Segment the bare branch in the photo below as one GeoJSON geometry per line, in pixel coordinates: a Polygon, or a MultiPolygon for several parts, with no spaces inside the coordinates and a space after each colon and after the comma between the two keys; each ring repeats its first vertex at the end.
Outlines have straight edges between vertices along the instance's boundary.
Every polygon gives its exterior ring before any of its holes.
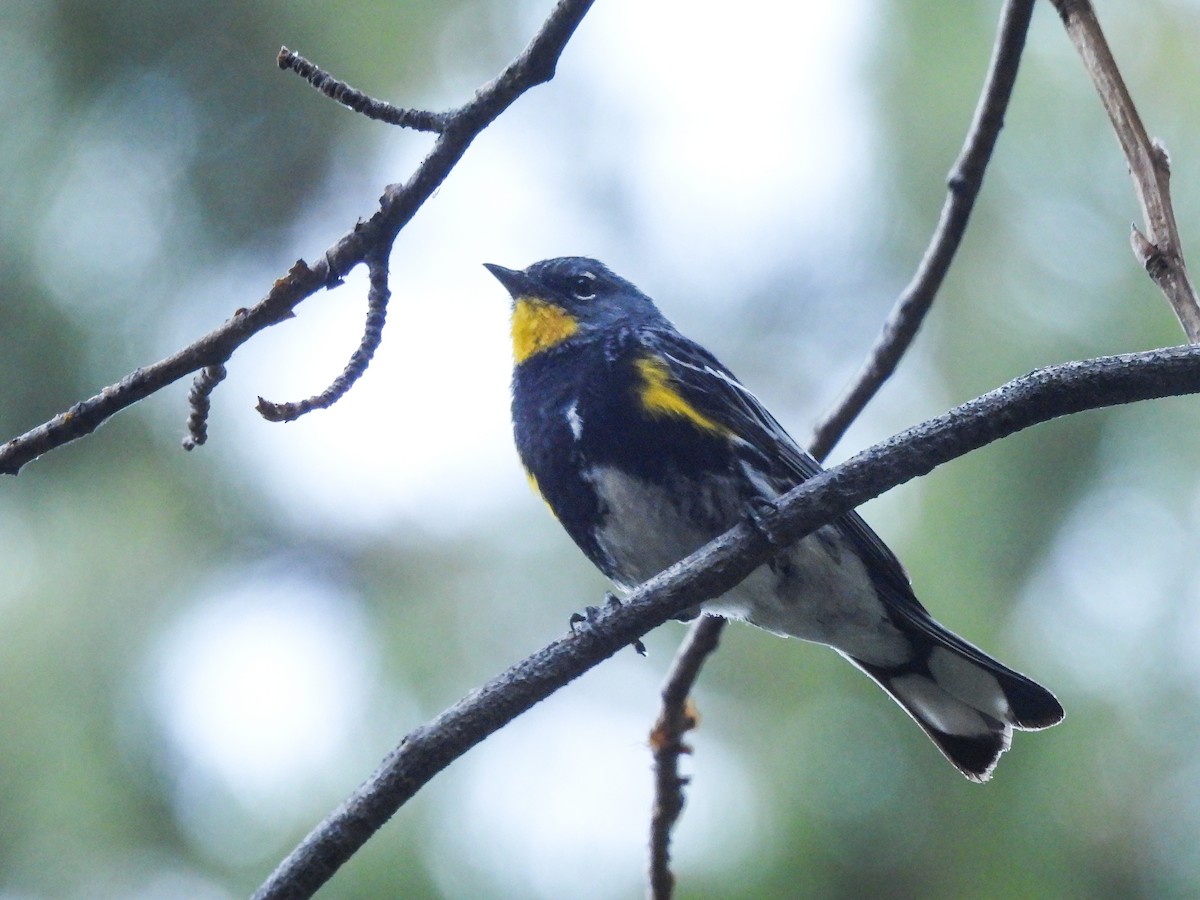
{"type": "Polygon", "coordinates": [[[367,117],[390,124],[421,131],[442,132],[448,119],[448,114],[401,108],[373,98],[338,80],[298,54],[291,51],[286,47],[281,47],[277,57],[277,63],[280,69],[293,71],[303,77],[322,94],[367,117]]]}
{"type": "Polygon", "coordinates": [[[1131,239],[1135,256],[1167,299],[1191,342],[1200,342],[1200,300],[1187,272],[1169,190],[1170,164],[1168,154],[1160,142],[1149,138],[1113,57],[1091,4],[1088,0],[1053,0],[1072,43],[1079,53],[1098,92],[1128,163],[1147,233],[1143,236],[1135,227],[1131,239]]]}
{"type": "Polygon", "coordinates": [[[867,359],[851,386],[822,422],[818,424],[809,442],[812,454],[822,460],[880,387],[891,375],[916,334],[941,285],[960,244],[1003,123],[1014,86],[1034,4],[1033,0],[1009,0],[1003,10],[988,74],[961,152],[948,177],[948,191],[935,232],[912,280],[899,297],[867,359]]]}
{"type": "Polygon", "coordinates": [[[716,649],[727,620],[714,616],[702,615],[690,628],[672,662],[661,693],[663,701],[659,717],[651,733],[650,743],[654,759],[655,783],[655,801],[651,821],[649,884],[651,898],[669,898],[673,892],[675,880],[670,867],[670,841],[672,829],[682,812],[684,804],[683,788],[689,780],[678,772],[678,757],[692,750],[683,740],[684,735],[698,725],[698,716],[689,701],[690,692],[705,661],[716,649]]]}
{"type": "Polygon", "coordinates": [[[219,328],[160,362],[135,370],[120,381],[105,388],[99,393],[79,403],[40,426],[6,443],[0,450],[0,474],[17,474],[22,466],[42,454],[88,434],[113,415],[185,376],[204,367],[224,364],[236,348],[260,331],[290,317],[294,306],[320,288],[325,280],[322,270],[311,268],[301,260],[295,264],[286,276],[276,281],[267,297],[250,309],[240,310],[219,328]]]}
{"type": "Polygon", "coordinates": [[[385,259],[398,234],[454,168],[476,136],[528,90],[551,79],[563,49],[591,5],[592,0],[559,0],[529,45],[499,76],[480,88],[469,102],[449,113],[434,146],[407,182],[388,186],[374,215],[338,240],[316,263],[297,262],[286,276],[277,280],[266,297],[253,307],[239,311],[223,325],[164,360],[131,373],[99,393],[0,447],[0,474],[17,474],[26,463],[49,451],[88,434],[112,416],[179,379],[204,368],[226,364],[236,349],[260,331],[293,316],[294,307],[322,288],[337,286],[349,271],[374,254],[385,259]]]}
{"type": "MultiPolygon", "coordinates": [[[[1002,13],[988,73],[960,155],[948,177],[949,192],[929,245],[909,285],[903,290],[860,371],[836,404],[816,428],[810,440],[810,453],[822,461],[893,371],[912,342],[941,285],[960,244],[1002,125],[1016,78],[1034,5],[1033,0],[1009,0],[1002,13]]],[[[708,655],[715,650],[725,621],[705,616],[693,623],[668,673],[660,715],[652,733],[656,778],[656,797],[651,825],[650,858],[650,891],[654,900],[665,900],[672,895],[674,880],[669,868],[669,841],[671,831],[683,807],[683,780],[678,773],[679,755],[686,750],[682,730],[693,727],[684,705],[708,655]]]]}
{"type": "Polygon", "coordinates": [[[372,253],[366,261],[369,269],[368,312],[360,344],[342,372],[324,392],[302,401],[287,403],[275,403],[260,397],[256,408],[262,416],[270,421],[292,421],[315,409],[326,409],[341,398],[365,372],[381,342],[390,293],[388,285],[388,257],[372,253]]]}
{"type": "Polygon", "coordinates": [[[1168,396],[1200,392],[1200,347],[1187,346],[1066,363],[1038,370],[877,445],[803,483],[780,498],[775,510],[763,513],[763,528],[744,522],[630,593],[622,604],[602,607],[584,629],[555,641],[478,688],[428,723],[410,732],[373,775],[304,839],[254,895],[260,900],[310,897],[421,787],[461,755],[553,692],[685,609],[727,592],[776,551],[763,530],[787,542],[796,541],[868,500],[942,464],[1037,423],[1084,410],[1168,396]]]}
{"type": "Polygon", "coordinates": [[[211,406],[211,394],[228,373],[224,364],[205,366],[196,376],[188,396],[191,413],[187,421],[188,435],[182,442],[183,449],[189,451],[207,441],[207,421],[211,406]]]}

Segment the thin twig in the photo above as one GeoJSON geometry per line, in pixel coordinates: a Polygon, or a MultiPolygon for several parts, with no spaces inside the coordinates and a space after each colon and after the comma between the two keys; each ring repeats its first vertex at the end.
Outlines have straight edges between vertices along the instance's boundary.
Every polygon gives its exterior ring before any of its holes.
{"type": "Polygon", "coordinates": [[[227,371],[223,364],[205,366],[195,377],[188,399],[191,412],[187,421],[188,435],[182,441],[183,448],[188,451],[206,442],[208,417],[211,406],[211,395],[219,383],[225,379],[227,371]]]}
{"type": "Polygon", "coordinates": [[[1163,144],[1149,138],[1120,73],[1091,4],[1086,0],[1053,0],[1070,39],[1080,55],[1097,90],[1127,161],[1147,233],[1143,234],[1134,226],[1131,241],[1136,258],[1166,297],[1191,343],[1200,342],[1200,300],[1187,272],[1169,190],[1170,162],[1163,144]]]}
{"type": "Polygon", "coordinates": [[[256,409],[268,421],[292,421],[315,409],[326,409],[341,398],[365,372],[381,342],[390,293],[388,285],[388,261],[386,255],[372,253],[367,260],[369,272],[368,309],[364,330],[360,343],[342,372],[324,391],[317,395],[298,402],[276,403],[259,397],[256,409]]]}
{"type": "MultiPolygon", "coordinates": [[[[989,69],[962,150],[948,177],[949,191],[931,241],[910,283],[899,296],[880,334],[852,384],[816,428],[810,442],[810,451],[819,461],[824,458],[894,370],[912,342],[941,285],[960,244],[1002,125],[1019,67],[1034,4],[1033,0],[1009,0],[1002,13],[989,69]]],[[[715,650],[725,620],[706,616],[693,623],[668,672],[660,714],[653,732],[656,792],[650,842],[650,895],[657,900],[667,900],[673,893],[674,880],[669,868],[669,835],[683,807],[683,779],[678,775],[679,756],[685,749],[682,729],[691,727],[685,704],[707,656],[715,650]]]]}
{"type": "Polygon", "coordinates": [[[961,152],[947,178],[948,191],[934,235],[909,285],[902,291],[862,368],[847,391],[816,429],[809,443],[813,455],[822,460],[882,384],[890,377],[916,334],[941,285],[960,244],[1003,123],[1017,74],[1034,4],[1033,0],[1008,0],[1002,12],[997,37],[985,83],[961,152]]]}
{"type": "Polygon", "coordinates": [[[17,474],[22,466],[46,452],[89,434],[113,415],[191,373],[210,365],[222,365],[240,345],[262,330],[292,316],[292,308],[321,287],[326,279],[323,272],[300,261],[295,264],[286,276],[276,281],[267,297],[253,307],[239,311],[223,325],[169,357],[149,366],[138,368],[121,380],[34,429],[6,443],[0,450],[0,474],[17,474]]]}
{"type": "Polygon", "coordinates": [[[26,463],[49,451],[88,434],[112,416],[179,379],[208,366],[223,365],[241,345],[262,330],[292,317],[295,306],[321,289],[338,285],[348,272],[374,253],[386,256],[399,233],[454,168],[476,136],[528,90],[551,79],[565,46],[591,5],[593,0],[559,0],[531,42],[501,74],[478,90],[470,101],[450,113],[433,149],[406,183],[388,186],[374,215],[341,238],[312,264],[301,261],[274,284],[265,298],[251,308],[240,310],[219,328],[160,362],[139,369],[41,425],[0,445],[0,474],[17,474],[26,463]]]}
{"type": "Polygon", "coordinates": [[[602,607],[586,628],[553,642],[475,690],[427,724],[410,732],[367,781],[310,833],[253,895],[260,900],[310,897],[421,787],[465,752],[546,697],[683,610],[727,592],[777,551],[763,531],[791,543],[874,497],[944,463],[1035,424],[1080,411],[1162,397],[1200,392],[1200,346],[1186,346],[1061,364],[1033,372],[875,446],[801,484],[779,499],[775,508],[762,513],[762,527],[744,521],[671,568],[632,591],[621,604],[602,607]]]}
{"type": "Polygon", "coordinates": [[[682,738],[698,724],[698,716],[689,701],[690,691],[705,661],[717,648],[726,620],[715,616],[702,615],[690,628],[673,660],[661,692],[662,705],[659,717],[651,733],[650,743],[654,760],[655,784],[655,801],[651,819],[649,882],[651,898],[670,897],[673,892],[675,880],[670,867],[670,842],[672,829],[682,812],[684,801],[683,789],[690,780],[678,773],[679,756],[692,751],[682,738]]]}
{"type": "Polygon", "coordinates": [[[421,131],[441,132],[446,125],[448,114],[396,107],[389,103],[371,97],[335,78],[308,60],[285,47],[281,47],[277,57],[277,63],[280,69],[293,71],[303,77],[315,88],[323,94],[348,108],[369,118],[390,124],[421,131]]]}

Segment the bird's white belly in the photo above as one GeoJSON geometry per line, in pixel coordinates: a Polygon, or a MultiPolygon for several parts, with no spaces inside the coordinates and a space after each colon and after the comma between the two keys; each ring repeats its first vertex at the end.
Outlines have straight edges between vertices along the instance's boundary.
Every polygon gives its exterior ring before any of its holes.
{"type": "Polygon", "coordinates": [[[772,632],[829,645],[849,655],[873,664],[897,664],[907,659],[911,651],[909,641],[894,627],[863,563],[840,532],[832,526],[826,526],[777,555],[773,562],[757,569],[737,587],[703,606],[706,611],[731,618],[741,618],[772,632]]]}
{"type": "Polygon", "coordinates": [[[740,512],[729,500],[734,492],[691,483],[684,489],[668,489],[608,467],[595,467],[586,476],[595,485],[605,521],[596,539],[618,574],[614,579],[622,588],[632,588],[682,559],[730,527],[740,512]],[[731,524],[706,529],[697,524],[705,521],[731,524]]]}
{"type": "MultiPolygon", "coordinates": [[[[828,525],[776,555],[772,562],[759,567],[736,588],[702,606],[706,612],[747,621],[772,632],[828,645],[872,664],[896,664],[907,658],[911,648],[889,619],[871,577],[853,547],[837,528],[828,525]]],[[[745,512],[736,501],[736,491],[704,483],[684,492],[666,489],[610,468],[595,468],[589,473],[607,516],[598,542],[619,575],[614,579],[622,588],[632,588],[683,558],[737,522],[745,512]],[[723,526],[704,530],[696,522],[723,522],[723,526]],[[687,496],[681,507],[678,497],[687,496]]]]}

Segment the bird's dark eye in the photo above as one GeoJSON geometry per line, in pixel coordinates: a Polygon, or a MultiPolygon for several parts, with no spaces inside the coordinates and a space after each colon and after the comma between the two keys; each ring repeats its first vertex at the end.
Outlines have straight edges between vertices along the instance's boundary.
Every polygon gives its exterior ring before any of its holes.
{"type": "Polygon", "coordinates": [[[596,276],[590,272],[586,272],[571,278],[568,284],[569,291],[574,298],[578,300],[590,300],[595,298],[596,294],[595,282],[596,276]]]}

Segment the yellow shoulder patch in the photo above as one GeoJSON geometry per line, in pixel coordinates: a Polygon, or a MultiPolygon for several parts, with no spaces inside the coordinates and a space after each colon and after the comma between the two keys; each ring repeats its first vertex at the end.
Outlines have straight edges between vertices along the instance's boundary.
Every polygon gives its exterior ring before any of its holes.
{"type": "Polygon", "coordinates": [[[675,387],[668,366],[661,360],[651,355],[637,359],[635,364],[642,380],[639,390],[639,396],[644,409],[651,415],[659,417],[672,416],[686,419],[703,430],[720,435],[728,435],[731,430],[696,409],[675,387]]]}
{"type": "Polygon", "coordinates": [[[560,307],[532,297],[519,297],[514,304],[511,327],[515,363],[519,364],[535,354],[546,350],[567,339],[579,329],[576,319],[560,307]]]}

